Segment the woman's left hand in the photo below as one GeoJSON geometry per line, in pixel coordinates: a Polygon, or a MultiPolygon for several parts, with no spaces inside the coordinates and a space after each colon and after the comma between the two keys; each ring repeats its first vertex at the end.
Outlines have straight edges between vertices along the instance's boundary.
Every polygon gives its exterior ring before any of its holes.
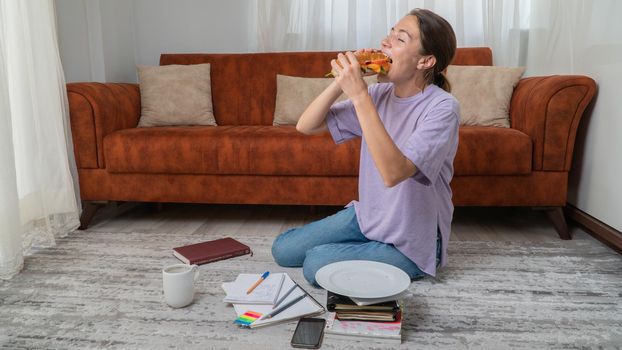
{"type": "Polygon", "coordinates": [[[362,77],[360,66],[353,52],[346,52],[346,54],[339,53],[336,61],[334,58],[331,63],[336,82],[341,88],[344,93],[351,99],[368,94],[367,86],[362,77]]]}

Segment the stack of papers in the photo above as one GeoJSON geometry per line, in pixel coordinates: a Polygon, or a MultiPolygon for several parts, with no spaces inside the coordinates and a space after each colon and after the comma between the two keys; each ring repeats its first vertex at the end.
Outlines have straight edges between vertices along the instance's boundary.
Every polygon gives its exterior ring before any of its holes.
{"type": "Polygon", "coordinates": [[[396,320],[391,322],[380,322],[360,321],[340,320],[336,317],[336,313],[330,312],[328,315],[325,332],[328,338],[341,338],[357,340],[372,340],[383,342],[401,344],[402,316],[402,312],[400,311],[396,320]]]}
{"type": "MultiPolygon", "coordinates": [[[[396,343],[401,343],[402,316],[403,310],[403,303],[397,300],[383,301],[379,303],[367,305],[360,305],[354,301],[354,298],[341,295],[328,291],[327,294],[327,308],[329,312],[325,329],[325,333],[327,337],[350,338],[354,340],[359,340],[362,338],[369,338],[383,342],[396,343]]],[[[376,300],[383,300],[387,298],[376,298],[376,300]]],[[[369,298],[365,302],[369,302],[373,299],[369,298]]]]}
{"type": "Polygon", "coordinates": [[[327,291],[327,309],[332,312],[336,312],[336,317],[340,320],[376,321],[395,321],[400,308],[399,303],[395,300],[363,306],[357,304],[351,300],[351,298],[327,291]]]}
{"type": "MultiPolygon", "coordinates": [[[[269,275],[253,292],[247,295],[246,290],[260,278],[261,274],[240,274],[235,281],[221,284],[227,295],[223,298],[223,302],[232,303],[235,311],[238,317],[248,312],[260,313],[266,315],[275,310],[272,306],[296,284],[286,273],[275,273],[269,275]],[[261,290],[259,289],[266,284],[261,290]]],[[[271,318],[265,318],[261,317],[246,327],[254,328],[287,321],[292,320],[296,320],[301,317],[316,315],[324,313],[325,308],[320,304],[298,285],[279,305],[284,305],[302,295],[307,296],[271,318]]]]}

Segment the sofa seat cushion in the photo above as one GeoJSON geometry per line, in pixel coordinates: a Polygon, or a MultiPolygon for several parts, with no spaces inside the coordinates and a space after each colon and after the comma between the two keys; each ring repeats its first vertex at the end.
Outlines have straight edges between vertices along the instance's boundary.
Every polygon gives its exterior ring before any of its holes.
{"type": "Polygon", "coordinates": [[[358,169],[360,140],[336,145],[328,133],[310,136],[302,135],[292,126],[179,126],[175,127],[136,128],[120,130],[112,133],[104,137],[104,150],[107,171],[115,173],[213,174],[247,175],[356,176],[358,169]]]}
{"type": "Polygon", "coordinates": [[[476,126],[461,126],[459,130],[459,146],[454,162],[455,175],[518,175],[531,173],[532,165],[532,142],[529,136],[522,132],[515,129],[507,128],[476,126]]]}

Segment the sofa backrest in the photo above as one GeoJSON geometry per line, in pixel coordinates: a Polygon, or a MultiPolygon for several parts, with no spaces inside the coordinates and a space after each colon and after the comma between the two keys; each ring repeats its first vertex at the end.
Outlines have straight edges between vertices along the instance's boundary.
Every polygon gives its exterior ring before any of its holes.
{"type": "MultiPolygon", "coordinates": [[[[330,61],[335,58],[338,52],[280,52],[276,53],[211,54],[162,54],[160,58],[160,65],[181,64],[193,64],[210,63],[212,98],[215,117],[219,125],[272,125],[276,98],[276,74],[303,77],[323,77],[330,69],[330,61]]],[[[456,55],[452,64],[461,65],[492,65],[492,51],[488,48],[458,48],[456,55]]]]}

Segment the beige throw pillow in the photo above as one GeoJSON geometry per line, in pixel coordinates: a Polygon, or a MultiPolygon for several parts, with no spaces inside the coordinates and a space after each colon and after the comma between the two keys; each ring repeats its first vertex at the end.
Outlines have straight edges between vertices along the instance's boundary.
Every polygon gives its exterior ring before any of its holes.
{"type": "MultiPolygon", "coordinates": [[[[334,79],[332,78],[310,78],[286,76],[277,74],[277,86],[276,103],[273,122],[273,125],[295,125],[303,112],[307,107],[322,91],[326,89],[334,79]]],[[[363,77],[368,85],[375,84],[378,78],[375,75],[363,77]]],[[[336,102],[342,101],[348,98],[345,94],[341,94],[336,102]]]]}
{"type": "Polygon", "coordinates": [[[447,69],[447,78],[451,85],[451,92],[460,103],[461,118],[460,125],[471,125],[505,127],[509,127],[509,105],[514,88],[525,71],[523,67],[514,68],[489,66],[462,66],[450,65],[447,69]]]}
{"type": "Polygon", "coordinates": [[[196,65],[137,66],[140,85],[141,101],[141,115],[138,127],[181,125],[216,125],[212,105],[210,74],[210,64],[198,64],[196,65]]]}

